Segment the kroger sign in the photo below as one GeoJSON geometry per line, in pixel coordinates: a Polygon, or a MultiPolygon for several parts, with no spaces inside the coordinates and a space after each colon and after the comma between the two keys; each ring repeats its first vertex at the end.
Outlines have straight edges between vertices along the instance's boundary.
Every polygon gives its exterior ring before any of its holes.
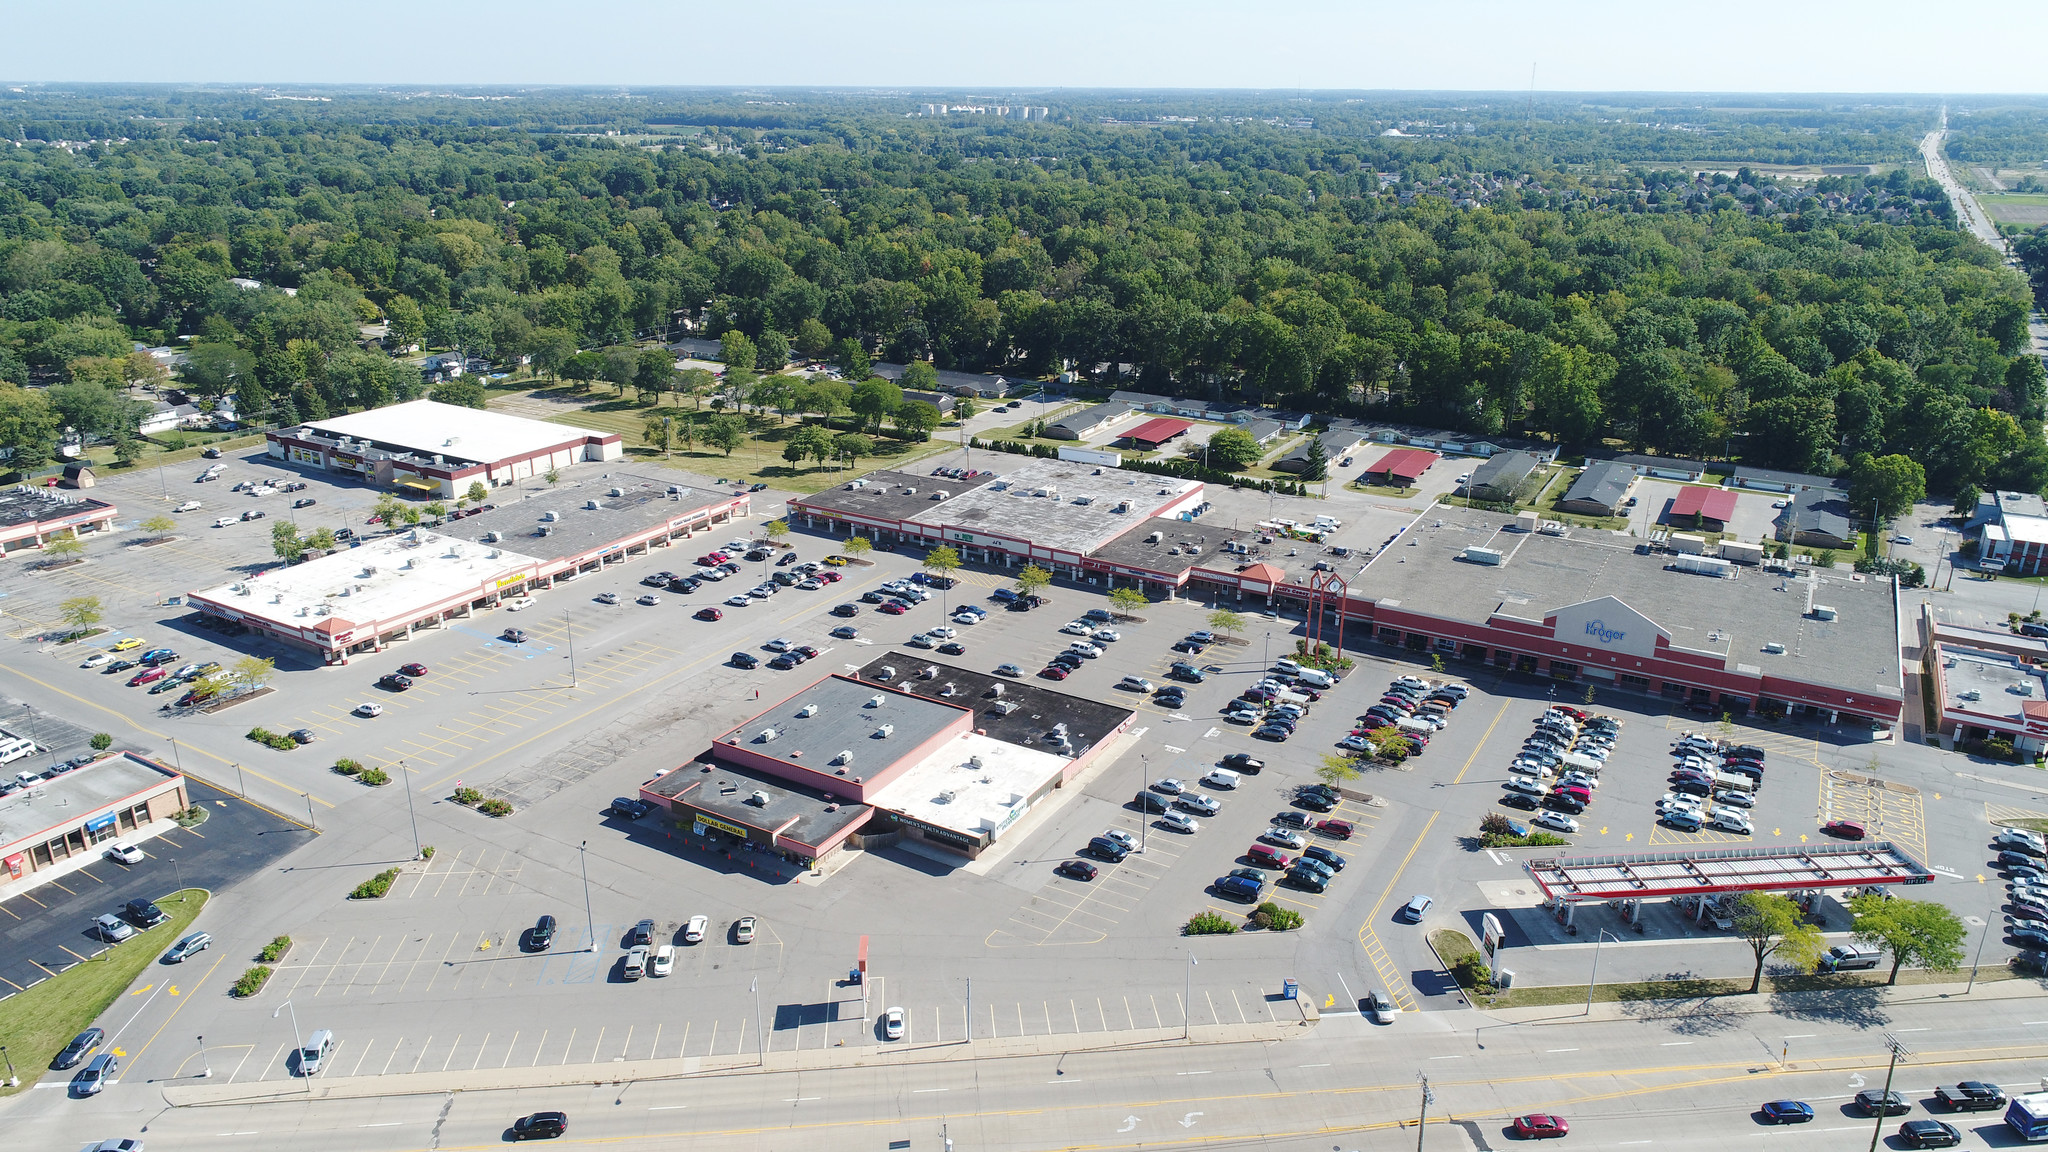
{"type": "Polygon", "coordinates": [[[1622,640],[1626,632],[1611,630],[1600,620],[1592,620],[1587,623],[1585,629],[1586,634],[1596,638],[1601,644],[1611,644],[1622,640]]]}

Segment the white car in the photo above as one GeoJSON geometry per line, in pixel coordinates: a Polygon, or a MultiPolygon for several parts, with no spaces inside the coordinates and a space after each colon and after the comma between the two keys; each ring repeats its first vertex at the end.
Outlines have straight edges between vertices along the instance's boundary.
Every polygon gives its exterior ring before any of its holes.
{"type": "Polygon", "coordinates": [[[353,711],[355,715],[373,718],[379,716],[383,713],[383,705],[373,702],[367,702],[358,705],[353,711]]]}
{"type": "Polygon", "coordinates": [[[183,513],[197,511],[202,508],[202,503],[198,501],[186,501],[176,506],[173,511],[177,513],[183,513]]]}
{"type": "Polygon", "coordinates": [[[944,626],[938,626],[928,630],[927,635],[938,640],[954,639],[959,634],[956,629],[944,626]]]}
{"type": "Polygon", "coordinates": [[[1086,621],[1076,620],[1061,627],[1060,632],[1071,635],[1086,636],[1091,634],[1094,630],[1091,624],[1086,621]]]}
{"type": "Polygon", "coordinates": [[[1518,758],[1509,764],[1509,771],[1513,773],[1541,778],[1550,775],[1550,766],[1540,762],[1522,758],[1518,758]]]}
{"type": "Polygon", "coordinates": [[[691,917],[686,925],[684,937],[686,943],[700,943],[704,938],[709,925],[708,916],[699,914],[691,917]]]}
{"type": "Polygon", "coordinates": [[[1893,543],[1900,545],[1913,545],[1915,542],[1913,536],[1906,534],[1899,534],[1894,536],[1893,543]]]}
{"type": "Polygon", "coordinates": [[[1391,682],[1395,685],[1424,689],[1430,688],[1429,682],[1421,678],[1410,675],[1405,675],[1396,678],[1391,682]]]}
{"type": "Polygon", "coordinates": [[[727,606],[742,607],[750,605],[753,601],[749,596],[742,594],[737,594],[727,598],[724,602],[727,606]]]}
{"type": "Polygon", "coordinates": [[[1175,778],[1163,778],[1153,782],[1151,786],[1151,790],[1170,796],[1178,796],[1186,790],[1184,782],[1175,778]]]}
{"type": "Polygon", "coordinates": [[[1172,830],[1190,834],[1199,830],[1199,822],[1184,812],[1170,811],[1160,817],[1160,823],[1165,827],[1172,830]]]}
{"type": "Polygon", "coordinates": [[[1660,809],[1680,808],[1691,808],[1696,809],[1702,806],[1702,798],[1688,794],[1674,793],[1668,792],[1661,797],[1657,803],[1660,809]]]}
{"type": "Polygon", "coordinates": [[[1272,827],[1259,834],[1259,839],[1275,845],[1298,851],[1307,845],[1305,839],[1296,832],[1284,828],[1272,827]]]}
{"type": "Polygon", "coordinates": [[[1359,753],[1370,756],[1376,753],[1376,747],[1363,736],[1349,735],[1339,741],[1337,746],[1345,750],[1359,753]]]}
{"type": "Polygon", "coordinates": [[[1455,483],[1461,487],[1469,483],[1472,477],[1471,473],[1460,474],[1455,483]]]}
{"type": "Polygon", "coordinates": [[[136,845],[123,841],[117,841],[106,848],[105,855],[110,858],[125,865],[132,865],[141,862],[144,858],[144,854],[136,845]]]}
{"type": "Polygon", "coordinates": [[[1505,781],[1504,788],[1508,791],[1533,796],[1542,796],[1545,792],[1545,786],[1538,780],[1518,776],[1505,781]]]}
{"type": "Polygon", "coordinates": [[[1713,799],[1718,804],[1740,808],[1754,808],[1755,798],[1749,794],[1732,790],[1724,790],[1714,793],[1713,799]]]}
{"type": "Polygon", "coordinates": [[[1116,629],[1102,628],[1092,633],[1092,639],[1099,642],[1115,642],[1121,640],[1121,634],[1116,629]]]}
{"type": "Polygon", "coordinates": [[[670,975],[673,969],[675,950],[674,946],[670,944],[662,944],[655,949],[650,967],[651,975],[658,977],[664,977],[670,975]]]}
{"type": "Polygon", "coordinates": [[[1102,655],[1102,649],[1090,643],[1083,641],[1076,641],[1068,646],[1067,650],[1075,653],[1085,658],[1093,659],[1102,655]]]}
{"type": "Polygon", "coordinates": [[[239,517],[229,516],[216,518],[212,526],[215,528],[222,528],[240,522],[239,517]]]}
{"type": "Polygon", "coordinates": [[[109,654],[103,652],[94,654],[81,663],[80,667],[88,669],[100,667],[112,661],[113,657],[109,654]]]}
{"type": "Polygon", "coordinates": [[[787,651],[794,646],[792,641],[786,638],[778,637],[765,643],[763,647],[770,651],[779,653],[787,651]]]}
{"type": "Polygon", "coordinates": [[[693,577],[701,581],[718,582],[723,581],[728,575],[723,571],[714,567],[699,567],[693,571],[693,577]]]}
{"type": "Polygon", "coordinates": [[[1228,721],[1241,724],[1256,724],[1260,719],[1259,713],[1253,710],[1245,709],[1233,709],[1224,713],[1224,718],[1228,721]]]}
{"type": "Polygon", "coordinates": [[[1746,835],[1752,834],[1753,829],[1746,815],[1739,811],[1720,808],[1708,821],[1709,826],[1729,832],[1746,835]]]}
{"type": "Polygon", "coordinates": [[[801,590],[819,590],[824,587],[824,583],[814,578],[807,578],[794,585],[801,590]]]}
{"type": "Polygon", "coordinates": [[[1532,823],[1561,832],[1574,833],[1579,832],[1579,824],[1575,819],[1558,812],[1546,810],[1533,817],[1532,823]]]}
{"type": "Polygon", "coordinates": [[[904,1009],[900,1007],[890,1007],[883,1013],[883,1030],[885,1039],[890,1041],[901,1040],[905,1033],[905,1018],[904,1009]]]}
{"type": "Polygon", "coordinates": [[[521,611],[533,605],[534,598],[527,596],[517,596],[500,601],[500,606],[509,611],[521,611]]]}
{"type": "Polygon", "coordinates": [[[959,612],[950,618],[956,623],[965,626],[972,626],[980,623],[980,618],[971,613],[959,612]]]}
{"type": "Polygon", "coordinates": [[[1130,832],[1120,829],[1108,829],[1101,833],[1102,837],[1120,844],[1127,850],[1133,850],[1137,847],[1138,838],[1130,832]]]}
{"type": "Polygon", "coordinates": [[[1599,781],[1597,777],[1583,772],[1568,772],[1559,780],[1560,784],[1583,787],[1590,791],[1596,791],[1599,787],[1599,781]]]}
{"type": "Polygon", "coordinates": [[[1239,773],[1229,769],[1218,768],[1212,770],[1201,779],[1203,783],[1225,790],[1233,790],[1238,787],[1241,777],[1239,773]]]}
{"type": "Polygon", "coordinates": [[[655,594],[650,593],[639,596],[636,601],[639,605],[646,606],[655,606],[661,604],[661,598],[655,594]]]}
{"type": "Polygon", "coordinates": [[[1384,1025],[1394,1023],[1399,1014],[1397,1008],[1384,992],[1373,990],[1365,999],[1363,1007],[1365,1012],[1375,1023],[1384,1025]]]}
{"type": "Polygon", "coordinates": [[[261,484],[250,490],[250,495],[255,496],[264,496],[275,494],[278,490],[273,486],[267,483],[261,484]]]}

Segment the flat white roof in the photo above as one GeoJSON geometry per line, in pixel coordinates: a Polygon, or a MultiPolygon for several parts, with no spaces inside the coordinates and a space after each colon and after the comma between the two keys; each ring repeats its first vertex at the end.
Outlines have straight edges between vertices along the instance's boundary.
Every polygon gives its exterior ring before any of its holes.
{"type": "Polygon", "coordinates": [[[967,732],[950,741],[868,798],[870,806],[970,836],[988,835],[993,839],[1028,810],[1028,801],[1068,766],[1067,758],[967,732]]]}
{"type": "Polygon", "coordinates": [[[331,623],[331,633],[403,618],[432,604],[470,594],[535,567],[539,559],[495,546],[460,539],[423,529],[414,529],[295,566],[280,567],[243,580],[204,590],[195,594],[244,616],[288,628],[316,630],[331,623]]]}
{"type": "Polygon", "coordinates": [[[558,445],[606,435],[592,430],[421,399],[298,426],[331,436],[344,436],[430,458],[435,454],[451,459],[489,464],[536,454],[558,445]]]}
{"type": "MultiPolygon", "coordinates": [[[[1025,540],[1040,548],[1087,555],[1186,496],[1204,489],[1200,481],[1069,461],[991,456],[1001,474],[996,479],[936,502],[907,518],[939,531],[985,532],[1025,540]],[[1118,513],[1114,509],[1129,500],[1129,511],[1118,513]]],[[[918,487],[936,492],[949,488],[944,478],[932,477],[918,487]]]]}

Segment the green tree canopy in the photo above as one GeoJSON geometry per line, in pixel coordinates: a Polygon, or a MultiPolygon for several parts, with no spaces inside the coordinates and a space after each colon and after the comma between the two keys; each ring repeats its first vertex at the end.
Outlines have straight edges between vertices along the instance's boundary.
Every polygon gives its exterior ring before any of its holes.
{"type": "Polygon", "coordinates": [[[1954,971],[1963,958],[1962,944],[1968,929],[1954,912],[1941,903],[1903,899],[1877,894],[1865,894],[1850,899],[1850,910],[1855,916],[1853,931],[1856,939],[1884,949],[1893,957],[1887,985],[1895,984],[1901,967],[1909,963],[1934,971],[1954,971]]]}
{"type": "Polygon", "coordinates": [[[1752,948],[1755,963],[1750,993],[1758,992],[1765,962],[1775,955],[1801,971],[1811,970],[1825,946],[1825,938],[1819,929],[1805,920],[1802,910],[1788,897],[1774,893],[1746,892],[1736,897],[1733,919],[1735,934],[1752,948]]]}
{"type": "Polygon", "coordinates": [[[1227,471],[1241,471],[1257,463],[1263,455],[1263,449],[1246,429],[1232,426],[1221,429],[1212,434],[1208,442],[1206,457],[1210,467],[1227,471]]]}

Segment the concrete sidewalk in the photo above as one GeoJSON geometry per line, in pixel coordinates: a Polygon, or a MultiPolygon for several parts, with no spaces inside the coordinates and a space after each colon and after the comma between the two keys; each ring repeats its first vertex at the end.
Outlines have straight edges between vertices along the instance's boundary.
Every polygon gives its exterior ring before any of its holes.
{"type": "Polygon", "coordinates": [[[779,1073],[890,1065],[945,1063],[1150,1047],[1195,1047],[1224,1044],[1266,1043],[1303,1037],[1320,1021],[1316,1007],[1302,998],[1295,1019],[1252,1024],[1195,1026],[1187,1038],[1172,1029],[1141,1029],[1118,1032],[1018,1037],[916,1045],[870,1045],[768,1053],[764,1061],[757,1055],[576,1064],[543,1067],[271,1081],[232,1085],[191,1078],[162,1088],[165,1102],[174,1107],[245,1105],[310,1100],[336,1100],[478,1091],[528,1090],[583,1084],[618,1084],[722,1074],[779,1073]]]}
{"type": "MultiPolygon", "coordinates": [[[[1770,1014],[1790,1008],[1821,1009],[1853,999],[1865,1007],[1936,1002],[1964,997],[1967,982],[1897,986],[1851,985],[1836,989],[1593,1003],[1589,1014],[1583,1003],[1491,1010],[1468,1009],[1457,1014],[1477,1027],[1522,1026],[1558,1026],[1590,1022],[1649,1021],[1708,1016],[1770,1014]]],[[[2042,999],[2042,982],[2028,978],[1980,979],[1967,995],[1972,1000],[2042,999]]]]}

